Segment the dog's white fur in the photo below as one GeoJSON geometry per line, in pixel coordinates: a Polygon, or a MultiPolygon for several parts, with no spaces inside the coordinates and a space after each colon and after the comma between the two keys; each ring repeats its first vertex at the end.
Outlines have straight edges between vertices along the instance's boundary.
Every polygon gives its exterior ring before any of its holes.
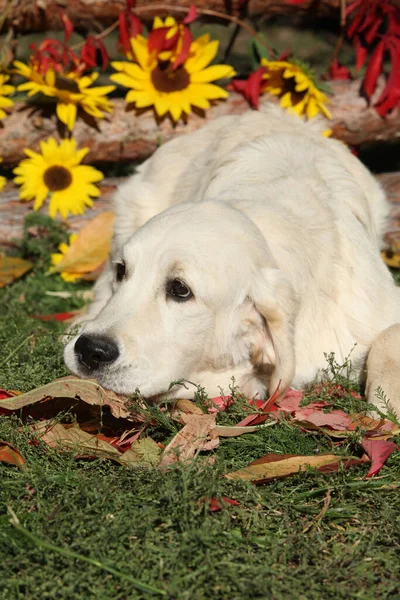
{"type": "MultiPolygon", "coordinates": [[[[122,393],[133,393],[138,387],[145,396],[154,396],[166,391],[171,381],[183,378],[205,387],[209,394],[218,396],[220,387],[227,389],[232,377],[247,395],[271,393],[281,381],[281,394],[289,385],[300,388],[311,381],[326,364],[324,353],[333,353],[340,364],[350,355],[355,372],[362,378],[370,348],[368,392],[369,400],[376,403],[375,388],[379,385],[389,390],[393,407],[400,411],[400,383],[397,368],[385,368],[385,357],[400,353],[400,325],[381,333],[400,320],[400,293],[379,253],[389,208],[383,192],[374,178],[341,142],[322,137],[320,125],[308,125],[273,106],[264,111],[220,118],[197,131],[164,144],[119,190],[115,198],[116,218],[112,260],[125,259],[128,277],[121,283],[115,283],[115,266],[111,261],[95,287],[96,297],[83,328],[84,333],[106,334],[116,340],[121,354],[116,362],[94,373],[101,384],[122,393]],[[166,280],[177,277],[185,281],[194,292],[195,299],[180,304],[166,297],[166,280]]],[[[65,347],[65,363],[79,376],[91,376],[78,364],[74,351],[75,338],[65,347]]],[[[178,396],[192,393],[176,386],[178,396]]]]}

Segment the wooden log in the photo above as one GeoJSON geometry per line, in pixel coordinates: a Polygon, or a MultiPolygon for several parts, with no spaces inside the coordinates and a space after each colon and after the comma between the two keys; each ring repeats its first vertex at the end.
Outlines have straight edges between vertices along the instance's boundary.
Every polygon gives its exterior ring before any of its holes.
{"type": "MultiPolygon", "coordinates": [[[[32,202],[21,202],[18,198],[18,189],[9,182],[0,196],[0,245],[11,245],[22,237],[24,219],[32,210],[32,202]]],[[[383,186],[392,205],[391,215],[387,230],[386,239],[389,244],[396,240],[400,243],[400,172],[377,175],[377,179],[383,186]]],[[[112,197],[117,187],[124,180],[120,178],[109,178],[99,184],[102,193],[99,199],[95,200],[93,208],[85,212],[83,216],[71,217],[66,221],[72,232],[79,232],[84,225],[100,213],[113,209],[112,197]]],[[[46,205],[39,212],[47,214],[48,209],[46,205]]]]}
{"type": "MultiPolygon", "coordinates": [[[[59,9],[63,10],[71,19],[77,28],[84,29],[92,29],[94,25],[106,27],[115,22],[121,12],[126,6],[125,0],[0,0],[0,20],[3,16],[5,28],[13,27],[16,32],[29,32],[62,29],[59,9]]],[[[318,17],[337,17],[339,13],[340,0],[305,0],[300,4],[291,4],[284,0],[249,0],[247,10],[249,15],[274,15],[278,14],[299,15],[310,15],[318,17]]],[[[174,7],[180,7],[189,8],[194,0],[182,0],[163,4],[158,0],[137,0],[136,9],[142,19],[152,19],[156,13],[161,16],[174,13],[174,7]]],[[[195,3],[198,9],[205,9],[237,15],[243,11],[243,3],[239,0],[197,0],[195,3]]]]}
{"type": "MultiPolygon", "coordinates": [[[[242,96],[232,92],[226,101],[219,102],[208,111],[205,116],[193,113],[189,116],[186,124],[181,122],[174,126],[167,116],[158,123],[151,110],[144,111],[127,110],[123,99],[114,99],[114,114],[98,122],[97,130],[79,118],[74,129],[74,135],[79,145],[89,147],[90,151],[86,161],[91,163],[133,161],[144,160],[162,143],[176,136],[197,130],[208,121],[223,115],[239,114],[249,110],[249,106],[242,96]]],[[[351,145],[358,145],[368,142],[400,139],[400,110],[396,109],[384,119],[379,116],[374,109],[368,106],[366,100],[359,96],[359,81],[332,81],[333,96],[330,104],[333,120],[326,125],[332,128],[334,136],[351,145]]],[[[50,136],[57,136],[57,122],[53,112],[49,116],[24,104],[16,104],[10,115],[3,120],[4,128],[0,129],[0,154],[3,158],[3,165],[15,165],[25,156],[23,150],[28,147],[37,151],[41,140],[45,140],[50,136]]],[[[261,106],[276,99],[266,95],[261,98],[261,106]]],[[[383,80],[378,88],[382,88],[383,80]]]]}

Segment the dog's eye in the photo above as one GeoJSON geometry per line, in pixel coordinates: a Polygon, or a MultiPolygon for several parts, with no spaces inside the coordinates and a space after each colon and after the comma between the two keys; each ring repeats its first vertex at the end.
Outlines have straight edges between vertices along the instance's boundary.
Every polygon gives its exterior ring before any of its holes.
{"type": "Polygon", "coordinates": [[[178,279],[174,279],[167,282],[167,295],[172,299],[176,301],[181,302],[189,300],[194,297],[192,292],[188,286],[182,281],[178,279]]]}
{"type": "Polygon", "coordinates": [[[126,273],[126,266],[124,262],[122,262],[116,264],[116,279],[119,284],[124,278],[126,273]]]}

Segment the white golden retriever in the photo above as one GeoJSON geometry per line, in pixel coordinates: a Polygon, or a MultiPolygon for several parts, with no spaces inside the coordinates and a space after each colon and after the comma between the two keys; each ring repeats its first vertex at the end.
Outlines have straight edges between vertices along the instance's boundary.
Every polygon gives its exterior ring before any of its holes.
{"type": "MultiPolygon", "coordinates": [[[[79,334],[66,345],[65,360],[71,371],[82,377],[94,377],[105,387],[127,395],[139,389],[144,396],[153,397],[167,391],[171,383],[182,378],[205,387],[210,396],[219,395],[221,386],[227,390],[232,377],[247,396],[271,394],[280,383],[280,395],[290,386],[300,388],[311,381],[326,364],[324,353],[333,353],[340,364],[350,353],[355,372],[362,379],[368,368],[367,394],[376,405],[375,389],[381,385],[395,409],[400,411],[400,324],[400,293],[379,253],[388,211],[387,203],[379,184],[343,143],[322,137],[321,126],[307,124],[273,106],[263,111],[224,117],[160,147],[117,192],[115,231],[111,261],[95,287],[96,296],[79,334]]],[[[192,396],[193,390],[175,386],[170,394],[192,396]]]]}

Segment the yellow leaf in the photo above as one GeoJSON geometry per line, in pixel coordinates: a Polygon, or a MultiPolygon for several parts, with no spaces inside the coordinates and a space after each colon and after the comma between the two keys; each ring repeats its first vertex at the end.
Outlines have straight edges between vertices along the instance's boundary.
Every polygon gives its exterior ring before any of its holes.
{"type": "Polygon", "coordinates": [[[157,443],[151,437],[145,437],[144,439],[139,439],[132,443],[130,449],[125,452],[120,456],[119,461],[122,464],[131,468],[142,467],[150,468],[156,466],[160,459],[161,450],[157,443]]]}
{"type": "Polygon", "coordinates": [[[32,269],[33,266],[31,262],[19,258],[3,256],[0,256],[0,288],[1,288],[21,277],[27,272],[32,269]]]}
{"type": "Polygon", "coordinates": [[[250,481],[257,483],[268,481],[272,479],[285,477],[301,471],[305,471],[308,467],[319,468],[328,465],[346,460],[346,457],[330,454],[315,456],[282,455],[270,454],[258,460],[246,467],[237,471],[226,474],[225,477],[229,479],[237,479],[250,481]]]}
{"type": "Polygon", "coordinates": [[[101,214],[87,224],[81,231],[66,252],[61,261],[51,268],[50,272],[68,272],[85,274],[94,271],[102,265],[107,260],[111,246],[112,231],[114,219],[114,213],[110,211],[101,214]]]}

